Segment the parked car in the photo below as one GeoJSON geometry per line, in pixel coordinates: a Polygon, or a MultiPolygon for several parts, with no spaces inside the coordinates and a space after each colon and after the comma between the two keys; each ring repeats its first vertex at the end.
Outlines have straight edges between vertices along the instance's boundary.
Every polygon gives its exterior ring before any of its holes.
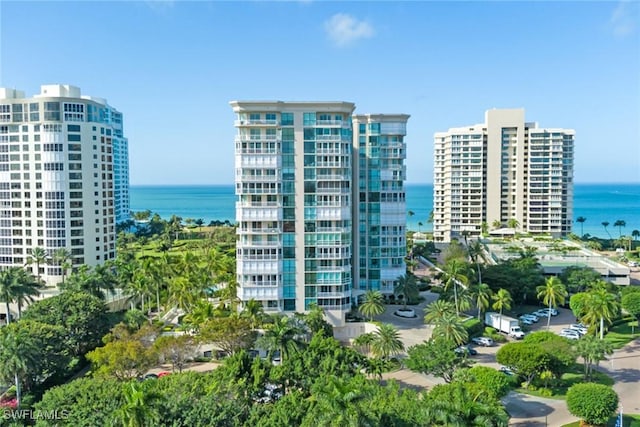
{"type": "Polygon", "coordinates": [[[539,317],[535,315],[529,314],[524,314],[519,317],[522,321],[523,318],[535,323],[539,321],[539,317]]]}
{"type": "Polygon", "coordinates": [[[494,345],[494,340],[488,337],[477,337],[471,339],[472,342],[478,345],[489,347],[494,345]]]}
{"type": "Polygon", "coordinates": [[[520,316],[519,319],[522,324],[528,325],[532,325],[534,322],[531,318],[524,316],[520,316]]]}
{"type": "Polygon", "coordinates": [[[561,336],[572,340],[576,340],[580,338],[580,334],[576,331],[571,329],[565,328],[560,331],[559,336],[561,336]]]}
{"type": "Polygon", "coordinates": [[[585,335],[587,333],[588,329],[580,325],[576,324],[571,324],[568,328],[568,329],[576,331],[581,335],[585,335]]]}
{"type": "Polygon", "coordinates": [[[505,366],[501,366],[499,369],[499,371],[509,376],[513,376],[514,374],[514,372],[509,368],[505,366]]]}
{"type": "Polygon", "coordinates": [[[465,345],[458,347],[454,349],[454,352],[458,355],[464,355],[473,356],[478,354],[477,350],[465,345]]]}
{"type": "Polygon", "coordinates": [[[556,316],[558,315],[558,311],[556,309],[552,308],[544,308],[539,310],[535,313],[539,313],[543,316],[538,316],[541,317],[547,317],[549,312],[551,312],[551,316],[556,316]]]}

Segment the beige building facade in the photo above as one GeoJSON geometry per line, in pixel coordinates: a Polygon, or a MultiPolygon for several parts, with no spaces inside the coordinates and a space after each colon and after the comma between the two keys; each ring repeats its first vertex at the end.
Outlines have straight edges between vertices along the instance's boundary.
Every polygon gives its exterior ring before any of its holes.
{"type": "Polygon", "coordinates": [[[522,232],[560,237],[571,233],[573,210],[573,154],[575,133],[572,129],[550,128],[540,128],[537,123],[525,122],[525,109],[494,109],[486,111],[484,123],[450,129],[446,132],[435,133],[434,141],[434,239],[443,243],[465,235],[472,236],[508,229],[512,232],[522,232]]]}

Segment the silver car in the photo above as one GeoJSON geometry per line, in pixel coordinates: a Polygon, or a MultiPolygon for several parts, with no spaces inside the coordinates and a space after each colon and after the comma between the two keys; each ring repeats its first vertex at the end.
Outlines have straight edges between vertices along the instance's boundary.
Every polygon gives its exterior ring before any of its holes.
{"type": "Polygon", "coordinates": [[[494,342],[492,338],[486,337],[475,337],[477,338],[472,338],[471,341],[476,344],[479,345],[487,347],[493,346],[494,342]]]}

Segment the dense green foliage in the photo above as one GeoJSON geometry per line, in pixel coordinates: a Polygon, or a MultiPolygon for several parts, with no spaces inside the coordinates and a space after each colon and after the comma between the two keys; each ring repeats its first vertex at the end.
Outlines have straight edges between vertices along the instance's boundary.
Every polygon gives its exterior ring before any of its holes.
{"type": "Polygon", "coordinates": [[[474,366],[467,371],[469,372],[474,381],[482,385],[495,397],[500,398],[506,395],[509,391],[511,387],[511,383],[509,380],[508,376],[492,368],[484,366],[474,366]]]}
{"type": "MultiPolygon", "coordinates": [[[[274,426],[290,425],[313,426],[378,425],[390,426],[449,425],[455,420],[460,425],[471,425],[482,421],[482,425],[506,426],[508,416],[494,394],[478,384],[458,382],[450,387],[440,386],[423,398],[413,390],[404,390],[392,381],[383,387],[378,381],[367,379],[359,370],[368,363],[365,358],[352,350],[342,346],[334,339],[316,335],[304,348],[292,353],[277,366],[243,352],[227,358],[221,366],[209,373],[177,373],[155,380],[119,382],[97,378],[75,380],[65,385],[49,390],[35,408],[41,410],[66,409],[68,417],[57,422],[61,426],[130,425],[169,426],[274,426]]],[[[47,425],[43,420],[38,426],[47,425]]]]}
{"type": "Polygon", "coordinates": [[[426,374],[430,374],[442,378],[448,383],[452,381],[456,370],[470,366],[471,362],[465,355],[459,356],[453,351],[455,344],[450,340],[440,338],[436,338],[417,345],[413,346],[408,349],[408,357],[405,361],[407,367],[412,370],[426,374]]]}
{"type": "Polygon", "coordinates": [[[37,321],[45,324],[62,326],[65,330],[65,344],[73,356],[80,356],[99,345],[103,336],[109,331],[110,325],[105,305],[99,298],[82,292],[64,292],[59,295],[38,301],[30,306],[23,315],[23,319],[37,321]]]}
{"type": "Polygon", "coordinates": [[[605,424],[615,412],[618,406],[618,396],[611,387],[599,384],[586,383],[584,384],[576,384],[569,389],[567,393],[567,405],[570,412],[583,420],[587,423],[596,425],[605,424]]]}

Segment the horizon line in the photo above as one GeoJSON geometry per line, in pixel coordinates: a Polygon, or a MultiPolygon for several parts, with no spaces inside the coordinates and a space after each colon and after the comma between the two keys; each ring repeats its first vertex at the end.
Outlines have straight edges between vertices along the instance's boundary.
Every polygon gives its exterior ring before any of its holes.
{"type": "MultiPolygon", "coordinates": [[[[130,187],[170,187],[193,186],[233,186],[236,184],[234,183],[162,183],[144,184],[130,184],[130,187]]],[[[618,184],[629,185],[629,184],[636,185],[640,185],[640,181],[614,181],[610,182],[602,181],[578,181],[573,184],[605,185],[614,185],[618,184]]],[[[405,182],[406,185],[433,185],[433,182],[405,182]]]]}

